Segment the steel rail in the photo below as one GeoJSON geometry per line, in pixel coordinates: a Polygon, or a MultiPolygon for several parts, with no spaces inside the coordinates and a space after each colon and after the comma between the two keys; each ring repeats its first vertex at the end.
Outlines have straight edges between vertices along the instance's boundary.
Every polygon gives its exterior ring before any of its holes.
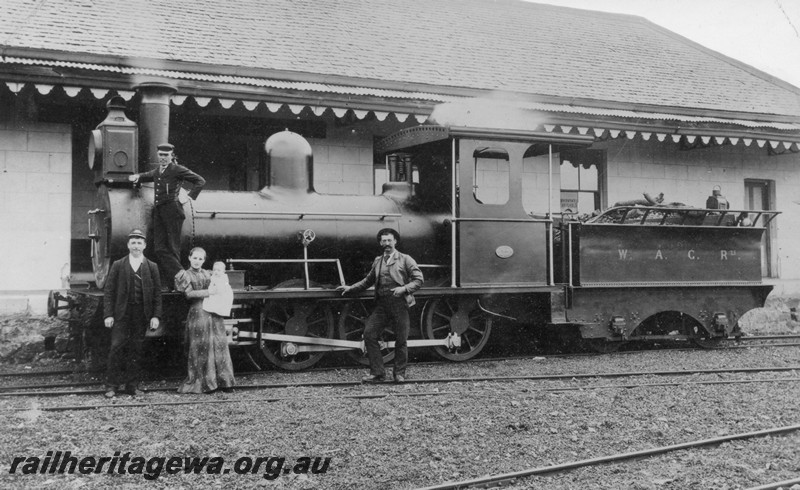
{"type": "Polygon", "coordinates": [[[743,336],[738,338],[730,338],[725,340],[749,341],[760,340],[776,340],[795,339],[799,339],[800,335],[770,335],[768,336],[743,336]]]}
{"type": "MultiPolygon", "coordinates": [[[[601,379],[644,376],[683,376],[701,374],[722,374],[800,371],[800,366],[790,366],[786,367],[716,369],[687,371],[622,372],[614,373],[570,374],[548,375],[506,376],[491,376],[448,378],[407,379],[405,384],[437,384],[467,382],[504,382],[527,381],[545,381],[583,379],[601,379]]],[[[363,385],[360,381],[322,381],[302,383],[270,383],[239,385],[235,389],[242,390],[271,389],[313,387],[346,387],[363,385]]],[[[27,391],[23,392],[19,391],[5,392],[0,393],[0,397],[39,396],[43,397],[77,395],[93,395],[102,394],[106,390],[74,390],[72,391],[47,391],[43,392],[27,391]]],[[[146,391],[152,392],[170,392],[175,390],[177,386],[151,388],[146,391]]],[[[585,386],[581,389],[590,389],[585,386]]]]}
{"type": "Polygon", "coordinates": [[[378,393],[316,397],[280,397],[258,398],[235,398],[208,400],[187,400],[164,402],[121,403],[117,404],[107,403],[88,405],[73,405],[26,408],[14,408],[5,410],[24,411],[60,412],[67,411],[77,411],[107,408],[136,408],[162,406],[202,405],[253,402],[273,402],[322,399],[326,400],[337,399],[379,399],[393,397],[406,397],[441,396],[449,392],[419,392],[417,393],[378,393]]]}
{"type": "MultiPolygon", "coordinates": [[[[398,393],[373,393],[353,395],[346,395],[290,397],[252,398],[233,398],[221,400],[158,402],[151,402],[110,404],[73,405],[42,407],[35,408],[42,411],[58,411],[79,410],[104,407],[117,408],[148,406],[198,404],[260,401],[266,401],[270,402],[321,399],[327,400],[336,399],[361,399],[384,398],[390,395],[403,396],[427,396],[452,394],[461,395],[457,393],[444,391],[438,392],[398,393]]],[[[609,389],[623,389],[661,387],[669,386],[743,384],[789,382],[800,382],[800,378],[789,378],[767,379],[762,378],[753,380],[703,381],[657,383],[645,383],[613,385],[566,387],[555,387],[528,389],[519,393],[580,391],[609,389]]],[[[10,411],[27,411],[32,409],[28,407],[11,407],[3,409],[10,411]]],[[[263,387],[250,385],[236,387],[242,389],[258,389],[263,387]]],[[[474,394],[470,396],[477,397],[487,396],[496,397],[495,393],[488,395],[474,394]]],[[[103,392],[98,390],[97,395],[103,392]]],[[[163,390],[149,390],[153,391],[165,391],[163,390]]],[[[391,385],[387,383],[382,386],[391,385]]]]}
{"type": "Polygon", "coordinates": [[[800,484],[800,478],[790,480],[786,480],[748,488],[744,490],[777,490],[783,488],[790,489],[794,485],[800,484]]]}
{"type": "MultiPolygon", "coordinates": [[[[430,366],[477,363],[515,361],[533,359],[552,359],[580,357],[626,355],[657,351],[655,350],[631,350],[602,353],[593,352],[583,353],[577,353],[511,356],[501,357],[478,357],[454,363],[453,361],[426,361],[414,362],[415,366],[430,366]]],[[[65,387],[90,386],[104,384],[100,380],[83,382],[13,385],[0,386],[0,393],[14,390],[45,389],[65,387]]],[[[60,371],[51,371],[11,373],[0,373],[0,378],[18,376],[24,378],[38,376],[77,375],[102,373],[106,370],[82,370],[76,371],[62,370],[60,371]]],[[[779,344],[749,345],[739,345],[712,349],[717,351],[769,347],[793,347],[800,346],[800,343],[781,343],[779,344]]],[[[340,366],[310,368],[303,372],[328,372],[334,370],[350,370],[365,369],[360,363],[340,366]]],[[[800,336],[772,336],[768,337],[757,337],[743,338],[739,340],[767,340],[789,338],[800,338],[800,336]]],[[[266,370],[250,371],[237,372],[236,376],[262,375],[272,371],[266,370]]],[[[680,352],[689,351],[707,350],[700,347],[683,348],[661,349],[680,352]]],[[[182,380],[183,376],[171,376],[166,378],[154,379],[145,381],[160,381],[178,379],[182,380]]],[[[731,342],[735,339],[724,339],[731,342]]]]}
{"type": "MultiPolygon", "coordinates": [[[[659,349],[651,349],[647,350],[633,350],[602,353],[597,352],[553,354],[535,354],[515,356],[495,357],[478,357],[458,362],[448,361],[426,361],[414,362],[415,366],[429,366],[512,361],[535,359],[558,359],[563,358],[624,355],[658,351],[659,349]]],[[[6,378],[16,376],[22,377],[72,375],[104,373],[106,370],[68,370],[10,373],[0,373],[0,378],[6,378]]],[[[800,343],[779,343],[775,344],[753,345],[737,345],[712,349],[705,349],[698,346],[687,348],[676,348],[660,349],[676,352],[711,350],[717,351],[769,347],[793,347],[800,346],[800,343]]],[[[0,386],[0,392],[18,389],[35,389],[77,386],[89,386],[102,384],[102,381],[87,382],[20,385],[0,386]]],[[[303,372],[326,372],[334,370],[348,370],[365,369],[362,364],[350,364],[341,366],[309,368],[303,372]]],[[[800,336],[780,336],[750,337],[738,339],[722,339],[727,342],[767,340],[777,340],[789,338],[800,338],[800,336]]],[[[236,372],[237,376],[260,375],[269,372],[269,370],[252,371],[236,372]]],[[[182,378],[182,377],[159,378],[159,381],[182,378]]]]}
{"type": "MultiPolygon", "coordinates": [[[[623,385],[609,385],[608,388],[628,388],[646,386],[669,386],[694,383],[703,384],[723,384],[784,381],[800,381],[800,378],[783,378],[774,380],[765,379],[751,380],[712,381],[704,382],[648,383],[623,385]]],[[[18,385],[11,387],[3,387],[3,389],[28,390],[59,388],[83,387],[103,385],[103,381],[90,381],[66,384],[18,385]]],[[[309,384],[254,384],[252,385],[242,385],[238,388],[247,389],[302,387],[313,386],[309,384]]],[[[602,389],[606,386],[594,387],[579,386],[581,387],[548,388],[534,391],[567,391],[593,389],[602,389]]],[[[105,392],[101,390],[77,390],[60,392],[60,394],[83,394],[87,393],[98,394],[105,392]]],[[[40,395],[40,392],[29,392],[7,391],[4,395],[24,396],[29,395],[40,395]]],[[[148,391],[168,391],[175,388],[166,387],[149,389],[148,391]]],[[[355,386],[362,383],[356,382],[340,382],[342,386],[355,386]]],[[[423,384],[429,380],[407,380],[411,384],[423,384]]],[[[184,377],[171,377],[166,380],[180,380],[184,377]]],[[[579,376],[571,375],[564,375],[572,379],[579,379],[579,376]]],[[[590,377],[603,377],[594,374],[590,377]]],[[[580,374],[582,380],[587,376],[580,374]]],[[[429,381],[437,381],[433,379],[429,381]]]]}
{"type": "MultiPolygon", "coordinates": [[[[93,381],[79,381],[67,383],[62,383],[15,385],[0,386],[0,393],[5,391],[47,389],[58,388],[84,387],[91,386],[103,385],[106,383],[101,380],[95,380],[93,381]]],[[[173,381],[185,379],[185,376],[171,376],[155,380],[146,380],[142,382],[154,381],[152,382],[167,381],[173,381]]],[[[240,373],[236,376],[243,376],[257,373],[253,372],[254,373],[240,373]]]]}
{"type": "Polygon", "coordinates": [[[769,383],[786,382],[800,382],[800,377],[794,378],[785,378],[767,379],[763,378],[743,380],[725,380],[703,381],[670,382],[648,383],[643,383],[610,385],[590,386],[564,387],[556,387],[533,389],[528,389],[529,392],[554,392],[577,391],[599,390],[606,389],[626,389],[656,387],[667,387],[693,385],[716,385],[739,384],[769,383]]]}
{"type": "MultiPolygon", "coordinates": [[[[484,358],[480,357],[458,362],[458,364],[477,362],[494,362],[508,360],[516,360],[527,359],[536,357],[547,358],[571,356],[604,355],[613,355],[628,354],[655,351],[651,350],[635,350],[604,353],[577,353],[555,354],[534,354],[518,356],[484,358]]],[[[51,376],[82,374],[105,373],[104,369],[88,369],[86,370],[61,370],[0,373],[0,378],[15,377],[13,376],[26,377],[51,376]]],[[[770,336],[743,336],[739,338],[731,337],[720,340],[724,342],[744,342],[766,340],[800,339],[800,335],[774,335],[770,336]]],[[[783,344],[767,344],[766,347],[790,347],[800,345],[800,343],[787,343],[783,344]]],[[[451,361],[427,361],[423,364],[455,364],[451,361]]],[[[337,366],[336,369],[353,368],[357,369],[365,367],[361,365],[350,365],[348,366],[337,366]]],[[[688,350],[695,351],[704,349],[700,347],[693,347],[689,349],[670,349],[674,350],[688,350]]],[[[305,371],[313,371],[325,370],[329,368],[313,368],[305,371]]],[[[242,375],[258,373],[263,371],[244,372],[242,375]]],[[[728,349],[743,348],[738,346],[728,347],[728,349]]]]}
{"type": "Polygon", "coordinates": [[[0,373],[0,377],[10,377],[15,376],[26,377],[55,375],[83,374],[99,372],[104,372],[101,370],[57,370],[55,371],[41,371],[21,372],[13,373],[15,372],[0,373]]]}
{"type": "Polygon", "coordinates": [[[419,490],[437,490],[460,489],[495,484],[499,485],[512,482],[521,478],[552,473],[561,472],[587,467],[664,454],[675,451],[707,446],[717,445],[731,441],[786,434],[800,430],[800,425],[794,425],[763,430],[694,441],[649,449],[624,453],[619,453],[607,456],[527,469],[519,471],[485,476],[473,479],[454,482],[448,482],[438,485],[426,487],[419,490]]]}
{"type": "MultiPolygon", "coordinates": [[[[724,347],[712,348],[697,347],[692,349],[686,349],[689,350],[731,350],[752,348],[769,347],[793,347],[800,346],[800,343],[782,343],[778,344],[774,344],[752,345],[737,345],[724,347]]],[[[735,340],[731,339],[730,342],[735,340]]]]}

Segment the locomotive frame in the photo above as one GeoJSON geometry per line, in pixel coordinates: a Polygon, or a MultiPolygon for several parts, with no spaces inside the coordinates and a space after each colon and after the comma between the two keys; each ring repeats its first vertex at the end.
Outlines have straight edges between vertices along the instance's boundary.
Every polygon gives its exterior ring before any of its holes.
{"type": "MultiPolygon", "coordinates": [[[[737,320],[748,310],[762,306],[772,286],[762,285],[759,266],[761,234],[779,212],[659,207],[616,207],[587,222],[558,219],[552,211],[553,155],[562,150],[587,147],[595,141],[591,136],[479,127],[430,125],[404,129],[377,142],[376,152],[385,156],[390,179],[381,196],[326,196],[314,192],[312,148],[301,136],[285,131],[270,137],[265,147],[271,163],[272,185],[258,192],[204,191],[200,203],[185,202],[184,250],[200,244],[216,259],[228,262],[235,301],[233,317],[226,320],[232,346],[241,347],[256,366],[263,367],[262,359],[285,370],[310,368],[329,351],[347,351],[356,361],[366,364],[361,333],[374,296],[371,291],[343,298],[334,287],[357,278],[374,255],[371,240],[377,228],[394,227],[403,237],[399,247],[419,260],[427,279],[412,315],[416,324],[408,347],[433,347],[440,356],[458,362],[480,354],[497,322],[513,322],[576,332],[598,351],[612,351],[628,340],[688,340],[711,348],[722,338],[739,334],[737,320]],[[508,163],[508,195],[505,203],[485,204],[476,195],[478,158],[501,158],[508,163]],[[535,155],[547,162],[547,211],[536,216],[523,209],[522,161],[535,155]],[[437,183],[418,190],[409,166],[413,161],[425,175],[427,165],[440,164],[437,183]],[[736,215],[756,214],[747,227],[736,215]],[[445,177],[449,180],[449,202],[442,198],[445,177]],[[273,265],[278,272],[265,274],[258,265],[273,265]],[[331,270],[321,272],[314,264],[327,264],[331,270]],[[302,274],[291,271],[302,264],[302,274]]],[[[67,297],[51,292],[50,310],[54,314],[66,300],[72,325],[84,344],[93,344],[101,325],[104,264],[123,251],[126,230],[149,221],[153,189],[130,184],[115,174],[98,178],[98,207],[90,212],[89,223],[97,287],[69,290],[67,297]]],[[[164,294],[167,335],[179,339],[187,302],[177,293],[164,294]]],[[[392,331],[385,332],[385,361],[393,357],[392,331]]]]}

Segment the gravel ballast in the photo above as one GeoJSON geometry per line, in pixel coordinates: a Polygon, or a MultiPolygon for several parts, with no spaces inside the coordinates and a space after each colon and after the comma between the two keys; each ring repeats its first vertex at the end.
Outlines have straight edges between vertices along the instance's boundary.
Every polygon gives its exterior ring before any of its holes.
{"type": "MultiPolygon", "coordinates": [[[[0,434],[0,485],[6,488],[102,488],[109,487],[188,488],[200,486],[235,488],[415,488],[724,436],[800,424],[800,371],[765,373],[734,373],[540,381],[493,381],[341,387],[287,388],[202,395],[151,393],[142,398],[119,397],[110,403],[226,400],[232,403],[142,407],[59,412],[41,411],[39,407],[107,403],[98,396],[0,398],[5,413],[0,434]],[[45,457],[47,451],[70,451],[78,457],[113,457],[116,452],[149,459],[156,457],[223,457],[229,474],[161,474],[153,481],[141,475],[97,473],[88,475],[20,474],[24,464],[18,464],[16,474],[9,474],[14,457],[45,457]],[[303,457],[330,459],[326,473],[282,473],[274,480],[264,479],[264,466],[257,473],[235,474],[234,462],[284,456],[287,467],[303,457]],[[774,380],[741,384],[698,384],[705,381],[747,380],[774,380]],[[625,387],[634,383],[667,383],[673,386],[625,387]],[[342,396],[384,394],[383,398],[355,399],[342,396]],[[544,391],[561,387],[584,389],[568,391],[544,391]]],[[[723,443],[712,447],[685,449],[647,458],[522,479],[510,483],[512,488],[740,489],[800,477],[800,433],[723,443]]],[[[410,365],[409,374],[414,379],[552,374],[580,374],[759,367],[790,367],[800,365],[800,347],[739,349],[730,351],[668,350],[618,354],[435,365],[410,365]]],[[[239,384],[358,380],[364,370],[342,369],[299,373],[270,372],[239,378],[239,384]]]]}

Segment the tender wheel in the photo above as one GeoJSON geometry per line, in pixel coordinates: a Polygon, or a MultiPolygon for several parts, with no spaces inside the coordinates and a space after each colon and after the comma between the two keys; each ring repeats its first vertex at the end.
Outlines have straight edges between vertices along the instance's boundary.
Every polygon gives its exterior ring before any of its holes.
{"type": "Polygon", "coordinates": [[[723,339],[722,337],[712,337],[706,329],[698,322],[690,326],[689,334],[692,342],[699,347],[705,349],[715,349],[720,347],[723,339]]]}
{"type": "Polygon", "coordinates": [[[720,337],[713,337],[707,329],[697,320],[689,315],[676,311],[665,311],[652,316],[643,322],[634,330],[633,335],[683,335],[697,345],[703,348],[711,349],[719,346],[722,340],[720,337]]]}
{"type": "MultiPolygon", "coordinates": [[[[338,328],[339,338],[343,340],[358,341],[363,340],[363,334],[367,319],[371,312],[369,306],[372,304],[362,300],[355,300],[346,303],[341,313],[338,324],[338,328]]],[[[346,353],[357,362],[363,365],[369,365],[369,360],[366,354],[358,350],[351,350],[346,353]]],[[[390,362],[395,356],[394,349],[387,348],[382,350],[384,364],[390,362]]],[[[394,331],[389,328],[385,328],[383,335],[383,340],[388,342],[395,339],[394,331]]]]}
{"type": "Polygon", "coordinates": [[[458,333],[461,337],[461,347],[454,351],[441,346],[434,347],[435,352],[440,356],[451,361],[462,361],[470,359],[477,355],[484,347],[489,339],[492,325],[492,317],[482,312],[474,298],[462,297],[464,298],[441,298],[428,301],[425,305],[423,313],[423,331],[426,339],[444,339],[452,332],[458,333]]]}
{"type": "MultiPolygon", "coordinates": [[[[324,302],[282,300],[268,301],[261,311],[260,320],[260,333],[268,333],[323,338],[333,338],[334,330],[334,316],[329,304],[324,302]]],[[[285,346],[283,342],[266,340],[259,338],[258,344],[261,352],[267,360],[279,368],[292,371],[306,369],[315,365],[327,352],[293,352],[285,346]]]]}
{"type": "Polygon", "coordinates": [[[631,333],[631,337],[646,336],[675,336],[688,334],[687,329],[690,323],[694,321],[692,318],[677,311],[663,311],[649,317],[640,323],[631,333]]]}
{"type": "Polygon", "coordinates": [[[699,326],[702,330],[702,325],[695,319],[689,315],[678,311],[663,311],[651,316],[639,324],[632,333],[630,337],[654,335],[655,336],[674,336],[678,339],[690,338],[694,335],[693,330],[699,326]]]}

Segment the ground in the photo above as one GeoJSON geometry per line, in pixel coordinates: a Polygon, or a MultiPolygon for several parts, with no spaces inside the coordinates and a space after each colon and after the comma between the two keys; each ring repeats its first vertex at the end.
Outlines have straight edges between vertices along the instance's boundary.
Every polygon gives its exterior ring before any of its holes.
{"type": "MultiPolygon", "coordinates": [[[[412,380],[544,374],[591,374],[617,372],[765,367],[798,369],[774,373],[711,374],[665,378],[487,381],[369,386],[269,388],[208,395],[187,395],[155,391],[138,400],[124,395],[110,403],[116,405],[159,402],[199,403],[49,412],[45,407],[109,403],[100,396],[0,398],[0,407],[7,415],[0,420],[0,486],[7,488],[195,488],[242,488],[407,489],[600,457],[632,451],[778,427],[800,425],[800,347],[739,349],[731,351],[665,350],[597,356],[546,357],[461,364],[412,364],[408,372],[412,380]],[[144,457],[149,463],[140,474],[110,474],[105,470],[87,475],[31,474],[33,458],[45,459],[47,452],[68,451],[78,457],[144,457]],[[166,474],[169,457],[223,458],[228,474],[166,474]],[[256,473],[236,474],[258,458],[265,458],[256,473]],[[630,388],[625,384],[666,381],[673,385],[630,388]],[[701,385],[693,382],[748,380],[752,383],[701,385]],[[289,472],[274,475],[282,459],[289,472]],[[24,458],[10,474],[14,458],[24,458]],[[547,391],[580,386],[583,390],[547,391]]],[[[782,436],[727,442],[714,447],[673,451],[660,456],[516,480],[510,488],[539,488],[738,489],[794,478],[800,473],[800,434],[794,431],[782,436]]],[[[366,371],[345,368],[295,373],[268,372],[238,377],[239,385],[266,383],[344,382],[358,380],[366,371]]],[[[4,364],[4,371],[48,369],[64,365],[60,364],[4,364]]],[[[176,385],[176,380],[147,383],[149,389],[176,385]]]]}

